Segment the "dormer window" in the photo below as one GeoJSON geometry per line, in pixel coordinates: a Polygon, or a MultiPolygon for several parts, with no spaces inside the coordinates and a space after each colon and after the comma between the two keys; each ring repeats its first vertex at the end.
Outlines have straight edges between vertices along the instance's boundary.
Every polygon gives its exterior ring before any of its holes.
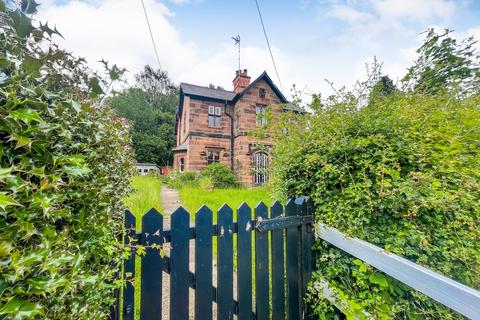
{"type": "Polygon", "coordinates": [[[266,92],[264,88],[260,88],[259,91],[259,97],[261,98],[265,98],[266,94],[266,92]]]}
{"type": "Polygon", "coordinates": [[[208,126],[211,127],[221,127],[221,107],[213,106],[209,106],[208,109],[208,126]]]}

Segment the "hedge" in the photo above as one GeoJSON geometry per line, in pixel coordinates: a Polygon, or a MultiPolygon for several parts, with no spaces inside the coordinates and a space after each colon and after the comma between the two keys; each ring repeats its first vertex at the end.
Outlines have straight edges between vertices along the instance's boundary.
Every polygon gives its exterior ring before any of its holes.
{"type": "MultiPolygon", "coordinates": [[[[114,298],[113,290],[117,284],[113,277],[123,255],[117,240],[122,226],[122,199],[129,190],[129,182],[133,171],[127,124],[114,116],[107,106],[100,105],[104,84],[101,78],[88,71],[84,61],[58,48],[50,39],[59,33],[43,24],[33,25],[29,16],[35,9],[34,1],[22,1],[24,11],[7,9],[0,0],[0,138],[0,319],[105,319],[114,298]]],[[[120,70],[105,63],[112,80],[118,79],[120,70]]]]}
{"type": "MultiPolygon", "coordinates": [[[[347,100],[331,99],[330,103],[320,104],[316,100],[312,107],[312,114],[286,116],[277,131],[273,162],[274,184],[278,191],[287,195],[311,195],[316,205],[316,219],[346,233],[377,245],[474,288],[480,289],[480,107],[480,96],[460,99],[448,93],[431,96],[398,93],[364,107],[359,107],[347,100]]],[[[327,282],[340,305],[348,306],[347,318],[362,319],[369,316],[375,319],[462,319],[459,315],[369,266],[322,241],[316,243],[318,269],[314,276],[314,283],[327,282]]],[[[338,311],[332,304],[321,297],[321,292],[313,289],[310,296],[312,306],[323,320],[338,317],[338,311]]]]}

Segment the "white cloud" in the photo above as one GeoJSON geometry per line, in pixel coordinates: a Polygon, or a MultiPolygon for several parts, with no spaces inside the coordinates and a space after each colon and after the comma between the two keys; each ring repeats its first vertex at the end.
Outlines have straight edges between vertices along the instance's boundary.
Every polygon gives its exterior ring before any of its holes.
{"type": "MultiPolygon", "coordinates": [[[[104,58],[109,61],[125,67],[132,73],[138,72],[146,64],[157,66],[142,7],[139,3],[128,0],[108,0],[89,2],[75,0],[62,5],[49,2],[42,4],[37,19],[55,24],[66,40],[58,39],[60,45],[80,56],[84,56],[92,66],[95,62],[104,58]]],[[[195,48],[192,42],[182,41],[178,32],[170,23],[168,19],[174,14],[165,6],[152,0],[148,0],[144,2],[148,7],[153,30],[156,40],[162,67],[168,70],[182,70],[195,60],[195,48]]]]}
{"type": "Polygon", "coordinates": [[[455,5],[452,1],[440,0],[371,0],[373,8],[381,19],[404,19],[423,21],[427,21],[433,18],[441,18],[446,19],[450,17],[455,10],[455,5]]]}
{"type": "Polygon", "coordinates": [[[370,23],[375,17],[371,14],[367,12],[359,10],[351,6],[343,4],[334,4],[331,8],[327,13],[328,17],[336,18],[346,22],[352,26],[355,26],[361,24],[370,23]]]}
{"type": "MultiPolygon", "coordinates": [[[[154,67],[158,66],[140,2],[128,0],[114,0],[90,1],[74,0],[64,4],[59,4],[51,0],[43,3],[36,18],[41,21],[49,21],[51,25],[55,24],[66,40],[56,38],[61,46],[77,55],[85,57],[91,66],[102,67],[97,62],[103,58],[129,70],[129,82],[133,84],[133,75],[142,70],[144,65],[149,64],[154,67]]],[[[209,48],[213,54],[196,46],[194,42],[184,39],[169,20],[175,14],[163,4],[153,0],[145,0],[150,22],[157,46],[162,69],[167,70],[175,82],[187,82],[206,85],[212,83],[231,89],[235,69],[237,65],[237,51],[230,43],[221,44],[215,48],[209,48]]],[[[275,77],[268,52],[265,48],[246,46],[242,48],[242,67],[248,68],[250,76],[255,77],[266,69],[274,81],[278,82],[275,77]]],[[[286,79],[283,85],[287,92],[291,86],[293,77],[288,61],[277,48],[273,48],[274,54],[281,69],[282,79],[286,79]]],[[[186,0],[174,0],[178,2],[186,0]]]]}
{"type": "Polygon", "coordinates": [[[322,15],[328,18],[335,18],[347,24],[352,31],[358,31],[372,33],[393,29],[396,31],[405,31],[408,24],[415,23],[429,23],[437,19],[448,20],[453,14],[457,6],[453,1],[445,0],[368,0],[362,1],[349,0],[345,1],[333,1],[323,2],[327,9],[322,11],[322,15]]]}

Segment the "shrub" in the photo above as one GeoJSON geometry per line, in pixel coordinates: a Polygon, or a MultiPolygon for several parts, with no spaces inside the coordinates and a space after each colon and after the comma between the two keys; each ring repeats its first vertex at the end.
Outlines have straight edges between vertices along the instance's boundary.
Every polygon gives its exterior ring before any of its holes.
{"type": "MultiPolygon", "coordinates": [[[[378,245],[390,251],[477,289],[480,289],[480,232],[478,220],[480,210],[480,96],[460,100],[449,94],[440,94],[435,96],[407,95],[398,93],[361,109],[348,100],[330,100],[330,103],[312,105],[313,115],[290,115],[280,127],[286,126],[289,134],[277,134],[273,161],[274,183],[278,191],[288,195],[311,195],[316,205],[316,219],[348,234],[378,245]]],[[[315,283],[327,282],[335,298],[343,305],[348,306],[347,315],[362,320],[367,312],[375,319],[463,319],[459,315],[341,251],[320,241],[317,245],[317,271],[314,276],[315,283]]],[[[317,292],[313,291],[314,307],[319,315],[334,317],[335,309],[317,292]]]]}
{"type": "Polygon", "coordinates": [[[197,173],[193,172],[179,172],[175,170],[169,173],[165,178],[164,182],[169,186],[176,189],[180,189],[184,187],[197,187],[198,185],[198,180],[199,176],[197,173]]]}
{"type": "Polygon", "coordinates": [[[221,189],[230,188],[234,188],[240,186],[233,172],[229,168],[229,167],[224,164],[220,163],[212,163],[204,168],[201,173],[202,177],[211,179],[211,182],[214,189],[220,188],[221,189]]]}
{"type": "MultiPolygon", "coordinates": [[[[25,11],[11,11],[0,3],[0,169],[0,319],[95,319],[106,318],[110,306],[113,302],[114,276],[122,256],[117,240],[122,227],[122,199],[128,191],[130,178],[133,172],[126,124],[113,116],[109,108],[100,106],[103,83],[102,79],[87,70],[83,59],[77,59],[70,54],[58,49],[50,38],[57,33],[46,25],[33,26],[29,16],[35,8],[34,1],[23,1],[25,11]]],[[[120,70],[105,63],[112,80],[118,79],[120,70]]]]}

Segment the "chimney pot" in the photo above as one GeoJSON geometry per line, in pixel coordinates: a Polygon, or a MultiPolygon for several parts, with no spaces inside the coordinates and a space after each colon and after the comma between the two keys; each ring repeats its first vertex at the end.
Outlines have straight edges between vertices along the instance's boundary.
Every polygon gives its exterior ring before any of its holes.
{"type": "Polygon", "coordinates": [[[238,93],[242,91],[250,84],[250,79],[252,79],[248,76],[247,69],[243,69],[243,72],[241,69],[236,71],[236,75],[234,79],[233,78],[234,93],[238,93]]]}

